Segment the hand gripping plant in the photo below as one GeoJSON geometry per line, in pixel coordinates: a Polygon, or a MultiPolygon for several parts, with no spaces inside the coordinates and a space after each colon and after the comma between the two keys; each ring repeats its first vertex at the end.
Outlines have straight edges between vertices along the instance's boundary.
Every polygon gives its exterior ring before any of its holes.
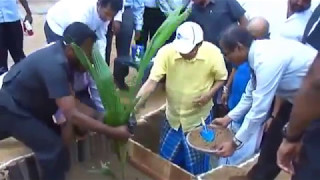
{"type": "MultiPolygon", "coordinates": [[[[129,103],[123,103],[120,101],[120,97],[119,93],[116,88],[112,74],[108,66],[96,47],[94,47],[93,52],[93,58],[91,62],[81,48],[74,43],[71,44],[78,58],[91,75],[95,82],[102,101],[102,103],[107,112],[104,119],[104,123],[111,126],[118,126],[128,124],[131,115],[137,102],[135,96],[141,83],[144,73],[144,71],[148,65],[151,59],[155,54],[160,47],[164,45],[164,44],[181,23],[185,21],[191,12],[191,9],[186,9],[185,7],[181,7],[171,13],[157,31],[151,40],[141,61],[138,73],[137,79],[134,86],[129,90],[129,103]]],[[[124,179],[124,168],[126,163],[127,157],[127,151],[126,142],[115,141],[116,151],[118,157],[121,162],[122,166],[122,174],[124,179]]]]}

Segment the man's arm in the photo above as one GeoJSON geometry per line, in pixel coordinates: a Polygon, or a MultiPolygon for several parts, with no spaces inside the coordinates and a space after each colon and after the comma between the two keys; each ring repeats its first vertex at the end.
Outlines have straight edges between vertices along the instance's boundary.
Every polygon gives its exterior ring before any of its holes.
{"type": "Polygon", "coordinates": [[[148,79],[144,84],[139,91],[136,97],[140,99],[139,100],[135,108],[137,112],[143,105],[144,105],[148,98],[155,90],[160,80],[166,75],[167,71],[168,49],[169,51],[168,46],[162,46],[164,47],[160,48],[156,55],[154,59],[154,64],[152,68],[148,79]]]}
{"type": "MultiPolygon", "coordinates": [[[[256,76],[256,88],[252,92],[252,106],[248,113],[245,117],[244,121],[239,130],[234,137],[242,142],[247,142],[250,137],[266,119],[267,113],[270,108],[274,97],[279,83],[282,77],[283,73],[287,66],[287,61],[281,61],[281,58],[279,56],[277,65],[275,62],[277,61],[266,61],[255,68],[256,76]]],[[[258,58],[271,59],[270,54],[264,56],[262,55],[256,57],[258,58]]]]}
{"type": "Polygon", "coordinates": [[[318,54],[310,68],[308,73],[303,83],[301,88],[298,92],[295,98],[287,130],[287,135],[290,137],[296,137],[302,135],[305,130],[309,125],[311,121],[320,118],[320,110],[319,112],[320,103],[320,54],[318,54]]]}
{"type": "Polygon", "coordinates": [[[19,0],[21,4],[25,10],[26,12],[26,16],[24,21],[28,20],[31,24],[33,22],[32,13],[29,7],[27,0],[19,0]]]}
{"type": "Polygon", "coordinates": [[[246,27],[248,23],[248,21],[245,15],[245,11],[246,12],[240,4],[235,0],[227,0],[227,2],[229,6],[231,13],[232,17],[234,20],[239,22],[239,23],[242,27],[246,27]]]}
{"type": "MultiPolygon", "coordinates": [[[[121,126],[118,128],[111,127],[106,125],[99,121],[92,118],[79,110],[76,106],[76,101],[74,97],[72,96],[64,96],[66,97],[58,98],[56,99],[56,103],[59,108],[63,113],[65,116],[67,120],[71,120],[72,124],[74,124],[79,127],[83,129],[87,129],[96,132],[104,134],[112,138],[120,139],[121,140],[125,140],[129,138],[130,134],[125,127],[121,126]]],[[[79,105],[82,109],[85,106],[79,105]]],[[[86,108],[85,107],[86,110],[91,111],[86,108]]]]}
{"type": "Polygon", "coordinates": [[[150,96],[155,90],[158,84],[158,82],[149,78],[143,85],[139,91],[137,95],[137,97],[139,100],[135,108],[137,112],[139,109],[143,107],[150,96]]]}
{"type": "Polygon", "coordinates": [[[238,120],[245,116],[245,114],[247,114],[250,109],[252,105],[252,94],[253,88],[252,83],[252,79],[250,79],[247,84],[246,89],[241,98],[239,102],[236,107],[229,112],[225,117],[226,119],[227,117],[230,121],[233,120],[238,120]]]}

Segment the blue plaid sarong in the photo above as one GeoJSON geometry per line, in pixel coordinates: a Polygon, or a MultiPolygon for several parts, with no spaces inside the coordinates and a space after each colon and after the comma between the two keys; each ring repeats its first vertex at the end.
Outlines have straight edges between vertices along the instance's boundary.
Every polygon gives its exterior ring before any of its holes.
{"type": "MultiPolygon", "coordinates": [[[[210,155],[196,150],[190,147],[187,142],[186,137],[186,133],[183,132],[181,127],[177,130],[173,129],[169,124],[167,119],[165,119],[162,129],[160,140],[160,153],[161,157],[170,161],[184,169],[194,175],[198,175],[209,171],[210,167],[210,155]]],[[[212,116],[210,111],[210,116],[205,120],[208,125],[212,120],[212,116]]]]}

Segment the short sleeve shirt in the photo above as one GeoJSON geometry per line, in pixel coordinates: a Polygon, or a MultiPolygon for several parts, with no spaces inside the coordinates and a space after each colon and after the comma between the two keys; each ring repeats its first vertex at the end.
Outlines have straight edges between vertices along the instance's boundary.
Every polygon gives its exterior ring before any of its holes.
{"type": "Polygon", "coordinates": [[[57,110],[57,106],[55,102],[55,99],[71,95],[71,88],[70,83],[72,79],[71,73],[64,53],[63,42],[58,42],[34,52],[19,63],[13,66],[8,72],[4,78],[0,96],[0,106],[6,107],[11,112],[24,115],[26,113],[40,119],[45,119],[50,118],[57,110]]]}
{"type": "Polygon", "coordinates": [[[212,43],[219,46],[219,38],[222,32],[231,25],[237,23],[241,17],[245,15],[245,10],[241,6],[236,0],[210,0],[209,4],[205,7],[195,4],[193,4],[192,9],[191,15],[189,16],[188,20],[199,24],[202,28],[204,32],[204,40],[212,43]]]}

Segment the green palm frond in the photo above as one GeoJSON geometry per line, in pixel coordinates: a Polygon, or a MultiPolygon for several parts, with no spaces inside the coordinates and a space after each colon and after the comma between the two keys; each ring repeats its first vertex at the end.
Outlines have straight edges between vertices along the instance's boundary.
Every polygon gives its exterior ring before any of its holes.
{"type": "MultiPolygon", "coordinates": [[[[74,43],[71,43],[75,53],[78,58],[83,66],[87,69],[93,78],[97,86],[98,91],[103,105],[107,112],[104,119],[104,123],[111,126],[118,126],[127,124],[129,120],[131,114],[138,100],[135,97],[138,90],[140,86],[145,70],[150,62],[151,58],[154,56],[157,51],[169,38],[172,34],[182,22],[186,20],[192,10],[190,9],[185,10],[183,6],[172,13],[167,18],[157,31],[146,49],[146,52],[141,60],[137,78],[133,88],[130,88],[129,95],[129,103],[122,103],[119,93],[116,88],[113,76],[110,69],[104,59],[99,52],[97,46],[94,46],[92,55],[93,57],[92,61],[87,57],[82,49],[74,43]]],[[[127,157],[127,148],[126,143],[117,141],[115,141],[116,149],[117,154],[122,165],[123,174],[124,176],[124,169],[127,157]]]]}

